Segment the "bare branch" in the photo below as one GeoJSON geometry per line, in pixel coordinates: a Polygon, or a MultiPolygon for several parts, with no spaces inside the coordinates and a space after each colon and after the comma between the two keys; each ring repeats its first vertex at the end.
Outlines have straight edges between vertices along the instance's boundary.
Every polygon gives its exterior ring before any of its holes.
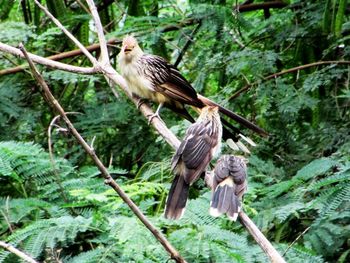
{"type": "Polygon", "coordinates": [[[269,258],[271,262],[276,263],[286,263],[286,261],[282,258],[278,252],[266,238],[261,232],[250,218],[242,211],[239,213],[239,217],[242,224],[246,227],[249,232],[253,237],[269,258]]]}
{"type": "MultiPolygon", "coordinates": [[[[52,68],[66,71],[75,73],[88,74],[94,74],[98,71],[97,70],[93,68],[89,68],[73,66],[59,62],[58,62],[32,54],[28,53],[29,57],[35,62],[49,67],[52,68]]],[[[23,58],[24,57],[20,50],[9,45],[0,42],[0,51],[12,54],[23,58]]],[[[0,75],[4,75],[3,71],[0,71],[0,75]]]]}
{"type": "Polygon", "coordinates": [[[192,32],[185,44],[181,50],[177,58],[175,63],[174,64],[175,67],[179,66],[178,65],[181,61],[185,53],[189,47],[192,42],[194,42],[194,37],[195,35],[198,31],[201,26],[201,25],[200,21],[198,24],[192,32]]]}
{"type": "MultiPolygon", "coordinates": [[[[188,20],[181,21],[177,24],[173,24],[165,26],[161,29],[160,28],[160,32],[168,32],[176,30],[178,30],[184,27],[191,26],[197,23],[200,23],[201,20],[197,19],[186,19],[188,20]]],[[[70,51],[64,52],[47,57],[45,58],[47,59],[53,60],[57,61],[72,57],[81,55],[82,53],[83,52],[79,49],[78,49],[70,51]]],[[[0,76],[19,72],[24,70],[27,67],[24,65],[20,65],[22,66],[17,66],[13,68],[2,70],[0,70],[0,76]]],[[[86,47],[86,49],[90,52],[100,49],[100,45],[96,43],[86,47]]],[[[107,41],[107,45],[116,45],[121,43],[121,40],[115,38],[111,38],[111,39],[107,41]]],[[[150,33],[149,32],[152,30],[148,30],[139,35],[150,33]]],[[[89,73],[79,72],[77,73],[88,74],[92,74],[95,72],[89,73]]],[[[24,55],[20,52],[20,57],[24,55]]],[[[40,62],[38,62],[33,59],[32,60],[38,63],[40,62]]],[[[56,69],[60,69],[62,68],[58,68],[56,69]]],[[[152,31],[154,30],[153,28],[152,31]]],[[[69,71],[71,70],[66,70],[69,71]]]]}
{"type": "Polygon", "coordinates": [[[35,67],[33,63],[30,59],[23,45],[21,45],[20,48],[27,60],[34,77],[38,82],[40,86],[45,94],[44,98],[46,98],[48,103],[52,108],[58,112],[67,125],[71,133],[76,139],[93,160],[98,168],[105,179],[105,183],[112,187],[140,220],[151,232],[156,238],[160,242],[170,255],[172,259],[176,260],[178,262],[186,262],[180,255],[178,251],[174,248],[159,230],[154,227],[152,223],[148,220],[142,212],[135,204],[125,193],[122,189],[113,179],[106,168],[90,146],[86,142],[75,128],[68,118],[64,110],[57,100],[55,99],[46,83],[43,78],[40,74],[35,67]]]}
{"type": "Polygon", "coordinates": [[[47,16],[55,23],[57,27],[61,29],[67,36],[70,39],[75,43],[84,54],[91,62],[94,66],[95,67],[97,66],[97,62],[96,58],[92,56],[90,52],[85,48],[85,46],[80,43],[66,28],[62,25],[60,21],[55,18],[47,9],[36,0],[34,0],[35,4],[41,9],[42,9],[47,16]]]}
{"type": "Polygon", "coordinates": [[[39,263],[36,261],[32,258],[23,252],[19,250],[10,244],[6,243],[7,242],[0,241],[0,247],[2,247],[7,250],[16,255],[22,259],[28,262],[33,263],[39,263]]]}
{"type": "MultiPolygon", "coordinates": [[[[308,68],[317,66],[322,65],[334,64],[336,65],[341,64],[350,65],[350,61],[317,61],[319,62],[314,62],[312,63],[299,66],[285,70],[269,75],[263,78],[263,82],[283,75],[286,74],[294,72],[308,68]]],[[[261,80],[248,84],[233,94],[229,99],[230,100],[234,99],[238,97],[244,92],[248,90],[253,86],[258,84],[262,81],[261,80]]]]}
{"type": "Polygon", "coordinates": [[[93,18],[97,32],[98,37],[101,51],[101,55],[102,59],[101,62],[103,65],[108,64],[109,64],[109,58],[106,40],[104,35],[103,28],[97,9],[94,3],[94,1],[90,0],[86,0],[86,2],[87,2],[93,18]]]}
{"type": "Polygon", "coordinates": [[[255,3],[257,4],[251,3],[247,4],[243,4],[236,6],[233,7],[233,9],[238,11],[241,12],[246,12],[250,11],[259,10],[264,9],[262,10],[267,10],[271,8],[282,8],[287,6],[288,4],[287,2],[279,1],[267,1],[269,2],[259,3],[255,3]]]}
{"type": "Polygon", "coordinates": [[[302,233],[298,235],[296,239],[290,244],[283,254],[284,257],[288,251],[301,237],[309,230],[311,226],[310,226],[306,228],[302,233]]]}

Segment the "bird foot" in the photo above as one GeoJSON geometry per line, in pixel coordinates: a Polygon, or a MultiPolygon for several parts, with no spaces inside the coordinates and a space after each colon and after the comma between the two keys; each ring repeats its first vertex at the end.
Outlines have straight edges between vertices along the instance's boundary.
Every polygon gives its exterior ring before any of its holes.
{"type": "Polygon", "coordinates": [[[143,103],[144,104],[146,101],[145,99],[139,98],[138,97],[137,106],[138,111],[143,103]]]}
{"type": "Polygon", "coordinates": [[[159,120],[165,124],[164,122],[159,115],[159,113],[157,112],[155,113],[146,117],[148,117],[148,124],[149,126],[152,122],[153,118],[155,118],[155,117],[159,119],[159,120]]]}

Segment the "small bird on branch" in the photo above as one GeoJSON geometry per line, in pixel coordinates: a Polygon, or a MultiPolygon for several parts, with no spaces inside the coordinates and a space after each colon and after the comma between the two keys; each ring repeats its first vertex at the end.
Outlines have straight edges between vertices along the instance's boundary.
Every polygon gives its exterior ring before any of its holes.
{"type": "MultiPolygon", "coordinates": [[[[118,62],[121,74],[126,79],[130,92],[141,99],[147,99],[159,103],[159,105],[154,115],[150,116],[150,122],[153,117],[159,117],[160,108],[164,105],[193,123],[195,121],[185,108],[184,105],[189,105],[200,109],[207,105],[212,106],[217,106],[221,113],[259,134],[265,136],[268,134],[261,128],[242,117],[208,99],[198,94],[188,81],[182,75],[176,67],[167,62],[164,58],[154,55],[144,53],[137,41],[133,36],[127,36],[123,39],[121,51],[118,56],[118,62]]],[[[224,139],[232,138],[234,141],[238,141],[238,135],[240,131],[226,120],[222,119],[224,127],[224,139]]]]}
{"type": "Polygon", "coordinates": [[[201,113],[196,122],[191,125],[187,130],[184,138],[172,159],[172,169],[175,175],[167,199],[165,211],[165,217],[169,219],[178,219],[182,217],[187,201],[189,190],[189,186],[195,182],[205,171],[212,158],[219,153],[221,145],[222,129],[218,107],[214,106],[205,106],[201,111],[201,113]]]}
{"type": "Polygon", "coordinates": [[[212,189],[213,193],[209,212],[212,216],[217,217],[226,213],[226,214],[230,220],[236,221],[238,214],[241,210],[241,200],[247,188],[247,173],[245,160],[243,158],[231,155],[223,155],[217,162],[214,171],[206,174],[206,182],[212,189]]]}

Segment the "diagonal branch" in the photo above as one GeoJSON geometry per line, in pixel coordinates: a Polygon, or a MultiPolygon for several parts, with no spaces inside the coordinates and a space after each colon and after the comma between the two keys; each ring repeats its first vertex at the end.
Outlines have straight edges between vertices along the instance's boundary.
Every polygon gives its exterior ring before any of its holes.
{"type": "Polygon", "coordinates": [[[239,214],[240,222],[241,222],[243,226],[245,226],[248,231],[253,237],[258,244],[269,258],[271,262],[276,263],[287,263],[279,253],[272,245],[262,233],[250,218],[242,211],[239,214]]]}
{"type": "Polygon", "coordinates": [[[7,250],[16,255],[22,259],[30,263],[39,263],[36,261],[32,258],[23,252],[13,246],[12,245],[2,241],[0,241],[0,247],[1,247],[7,250]]]}
{"type": "Polygon", "coordinates": [[[248,84],[239,90],[234,93],[229,99],[230,100],[234,99],[238,97],[244,92],[245,92],[251,88],[251,87],[260,83],[263,81],[266,81],[283,75],[301,70],[307,69],[308,68],[317,66],[322,65],[334,64],[336,65],[341,64],[350,65],[350,61],[317,61],[319,62],[314,62],[312,63],[299,66],[285,70],[269,75],[260,80],[248,84]]]}
{"type": "Polygon", "coordinates": [[[48,86],[41,75],[37,70],[34,65],[27,53],[23,45],[21,45],[20,48],[26,58],[28,62],[33,75],[39,84],[45,96],[43,96],[51,107],[58,112],[67,125],[71,133],[76,139],[93,160],[98,168],[105,179],[105,183],[112,187],[140,220],[152,233],[156,238],[160,242],[170,255],[172,259],[176,260],[178,262],[185,262],[185,260],[181,257],[179,253],[169,242],[159,230],[154,227],[152,223],[148,220],[142,212],[136,205],[125,193],[122,189],[113,179],[107,169],[100,160],[95,153],[92,147],[89,146],[80,134],[75,128],[68,118],[66,113],[62,107],[52,94],[48,86]]]}
{"type": "Polygon", "coordinates": [[[91,12],[91,14],[95,23],[95,25],[97,32],[98,37],[101,51],[102,63],[103,64],[109,64],[109,59],[107,45],[105,36],[103,32],[103,27],[101,23],[100,17],[99,17],[97,9],[93,1],[91,0],[87,0],[88,5],[91,12]]]}
{"type": "Polygon", "coordinates": [[[201,22],[198,23],[198,24],[192,32],[187,41],[181,50],[181,51],[178,56],[174,65],[176,68],[181,61],[184,55],[190,46],[193,41],[194,43],[194,37],[198,31],[201,26],[201,22]]]}
{"type": "Polygon", "coordinates": [[[92,56],[90,52],[86,49],[84,45],[79,42],[61,23],[58,19],[57,19],[42,5],[36,0],[34,0],[35,4],[41,9],[42,9],[45,14],[67,35],[77,46],[91,62],[96,68],[97,61],[96,58],[92,56]]]}

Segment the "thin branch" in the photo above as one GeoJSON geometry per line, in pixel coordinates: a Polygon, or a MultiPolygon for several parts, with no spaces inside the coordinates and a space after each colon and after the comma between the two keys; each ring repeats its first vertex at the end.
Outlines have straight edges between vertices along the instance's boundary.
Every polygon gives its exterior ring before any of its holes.
{"type": "Polygon", "coordinates": [[[270,2],[259,3],[253,4],[255,3],[248,4],[244,4],[236,6],[233,7],[233,9],[238,11],[241,12],[245,12],[257,10],[262,10],[260,9],[266,10],[272,8],[282,8],[287,6],[288,4],[287,2],[279,1],[268,1],[270,2]]]}
{"type": "Polygon", "coordinates": [[[19,250],[10,244],[6,243],[7,242],[0,241],[0,247],[2,247],[7,250],[16,255],[22,259],[28,262],[33,263],[39,263],[36,261],[32,258],[23,252],[19,250]]]}
{"type": "MultiPolygon", "coordinates": [[[[73,57],[78,56],[83,54],[81,50],[79,49],[75,49],[75,50],[64,52],[47,57],[41,59],[46,59],[55,61],[59,61],[64,59],[73,57]]],[[[22,71],[26,68],[26,65],[22,65],[12,68],[8,69],[0,70],[0,76],[15,73],[22,71]]],[[[90,52],[92,52],[100,49],[100,45],[98,44],[94,44],[90,45],[85,48],[90,52]]],[[[121,40],[115,38],[112,38],[106,43],[110,45],[120,44],[121,40]]],[[[91,73],[78,72],[78,73],[87,74],[93,74],[96,72],[94,71],[91,73]]],[[[71,67],[73,67],[72,66],[65,64],[64,65],[71,67]]],[[[23,54],[19,51],[20,55],[23,56],[23,54]]],[[[80,69],[84,69],[86,68],[81,68],[77,67],[80,69]]],[[[34,60],[33,58],[33,61],[38,62],[34,60]]],[[[64,70],[66,69],[61,69],[64,70]]],[[[69,71],[71,70],[66,70],[69,71]]]]}
{"type": "Polygon", "coordinates": [[[299,66],[285,70],[269,75],[265,77],[261,80],[256,81],[252,83],[248,84],[233,94],[229,99],[230,100],[234,99],[238,97],[244,92],[245,92],[251,88],[251,87],[260,83],[263,81],[265,81],[290,73],[306,69],[307,68],[313,67],[321,65],[336,64],[341,64],[350,65],[350,61],[317,61],[319,62],[314,62],[312,63],[299,66]]]}
{"type": "MultiPolygon", "coordinates": [[[[96,69],[92,68],[81,67],[73,66],[59,62],[44,58],[43,57],[28,53],[29,57],[35,62],[49,67],[52,68],[66,71],[71,72],[85,74],[94,74],[98,71],[96,69]]],[[[24,57],[20,50],[9,45],[0,42],[0,51],[12,54],[23,58],[24,57]]],[[[4,71],[0,71],[0,76],[5,74],[2,72],[4,71]]]]}
{"type": "MultiPolygon", "coordinates": [[[[159,32],[168,32],[180,29],[184,27],[193,25],[197,23],[200,23],[201,19],[188,19],[183,21],[182,21],[175,25],[173,24],[163,27],[159,32]]],[[[73,57],[78,56],[83,54],[80,49],[75,49],[75,50],[64,52],[47,57],[45,58],[50,60],[59,61],[64,59],[73,57]]],[[[0,70],[0,76],[19,72],[23,71],[26,67],[26,65],[22,65],[12,68],[0,70]]],[[[90,52],[92,52],[100,49],[100,45],[96,43],[88,46],[85,48],[90,52]]],[[[107,45],[117,45],[121,43],[120,39],[112,38],[107,41],[107,45]]],[[[84,72],[68,70],[64,69],[60,67],[49,66],[54,68],[73,72],[85,74],[93,74],[96,72],[91,68],[92,72],[84,72]]],[[[85,68],[76,67],[78,71],[85,68]]],[[[148,31],[136,35],[141,35],[144,33],[148,34],[148,31]]],[[[24,55],[19,51],[20,57],[24,55]]],[[[62,64],[70,67],[74,67],[73,66],[62,64]]],[[[33,61],[38,62],[33,57],[33,61]]],[[[47,64],[41,63],[39,63],[45,65],[47,64]]],[[[42,59],[46,59],[41,57],[40,57],[42,59]]],[[[1,52],[1,46],[0,49],[1,52]]],[[[12,52],[7,52],[10,53],[12,52]]],[[[50,62],[52,61],[47,61],[50,62]]]]}
{"type": "Polygon", "coordinates": [[[106,40],[103,30],[103,27],[96,7],[93,1],[91,0],[86,0],[86,1],[88,4],[92,16],[95,23],[95,28],[96,28],[100,46],[102,60],[101,61],[102,64],[109,64],[109,58],[106,40]]]}
{"type": "Polygon", "coordinates": [[[57,100],[55,99],[46,83],[43,78],[37,70],[28,55],[22,44],[20,48],[23,53],[28,61],[30,68],[34,77],[38,82],[40,86],[45,94],[44,98],[46,98],[48,103],[52,108],[58,112],[67,125],[71,133],[76,139],[93,160],[98,168],[105,179],[105,183],[112,187],[140,220],[152,233],[156,238],[160,242],[170,255],[172,259],[176,260],[178,262],[186,262],[180,255],[178,251],[173,247],[159,230],[154,227],[152,223],[148,220],[142,212],[135,204],[125,193],[122,189],[113,179],[106,168],[90,146],[86,142],[75,128],[68,118],[64,110],[57,100]]]}
{"type": "MultiPolygon", "coordinates": [[[[59,115],[58,115],[54,117],[50,123],[47,133],[48,139],[48,148],[51,165],[54,172],[55,178],[55,180],[59,188],[59,190],[63,199],[66,203],[68,203],[68,199],[61,181],[56,164],[54,157],[52,146],[52,128],[58,125],[54,124],[58,121],[61,116],[59,115]]],[[[73,207],[70,208],[74,215],[77,215],[77,213],[73,207]]],[[[80,114],[77,112],[68,112],[65,114],[80,114]]]]}
{"type": "Polygon", "coordinates": [[[239,217],[241,222],[246,228],[266,254],[269,258],[271,262],[276,263],[286,263],[286,262],[281,256],[279,253],[266,238],[261,232],[250,218],[242,211],[239,213],[239,217]]]}
{"type": "Polygon", "coordinates": [[[71,39],[84,54],[91,62],[94,66],[95,67],[97,67],[97,62],[96,58],[92,56],[90,52],[85,48],[85,46],[80,43],[66,28],[62,25],[60,21],[53,16],[49,11],[47,11],[49,10],[39,3],[39,1],[35,0],[34,0],[35,4],[41,9],[42,9],[45,14],[55,23],[55,25],[63,31],[69,39],[71,39]]]}
{"type": "Polygon", "coordinates": [[[301,237],[309,230],[311,226],[308,227],[300,234],[298,236],[288,247],[283,254],[284,257],[288,251],[301,237]]]}
{"type": "Polygon", "coordinates": [[[187,41],[181,50],[180,54],[178,56],[174,65],[176,68],[181,61],[185,53],[188,49],[193,41],[193,39],[195,35],[198,31],[201,25],[201,23],[198,23],[198,24],[192,32],[187,41]]]}

